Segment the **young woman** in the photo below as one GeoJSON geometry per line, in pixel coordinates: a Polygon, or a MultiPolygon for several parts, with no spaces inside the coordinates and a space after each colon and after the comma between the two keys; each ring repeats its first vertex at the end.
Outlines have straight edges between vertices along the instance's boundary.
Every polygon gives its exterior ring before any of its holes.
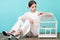
{"type": "MultiPolygon", "coordinates": [[[[42,14],[44,13],[38,12],[36,10],[37,3],[34,1],[29,1],[28,6],[30,10],[30,11],[25,13],[24,15],[19,17],[17,22],[16,23],[9,32],[7,32],[3,31],[2,33],[6,36],[10,36],[11,38],[11,34],[13,36],[18,40],[22,33],[22,36],[28,35],[31,36],[37,36],[38,35],[38,31],[40,22],[40,15],[44,15],[42,14]]],[[[10,40],[10,38],[8,39],[10,40]]]]}

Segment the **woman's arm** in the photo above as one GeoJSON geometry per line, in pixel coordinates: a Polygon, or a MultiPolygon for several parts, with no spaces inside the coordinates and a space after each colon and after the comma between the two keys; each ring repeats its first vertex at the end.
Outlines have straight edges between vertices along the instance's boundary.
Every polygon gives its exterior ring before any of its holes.
{"type": "Polygon", "coordinates": [[[40,15],[48,17],[52,17],[52,14],[50,14],[46,12],[42,12],[37,14],[39,15],[37,16],[42,16],[40,15]]]}
{"type": "Polygon", "coordinates": [[[28,14],[26,12],[24,15],[19,17],[18,20],[26,21],[24,20],[28,19],[33,25],[34,22],[32,18],[28,17],[28,14]]]}
{"type": "Polygon", "coordinates": [[[18,20],[22,20],[22,21],[26,20],[27,16],[27,13],[25,13],[25,14],[19,17],[18,20]]]}

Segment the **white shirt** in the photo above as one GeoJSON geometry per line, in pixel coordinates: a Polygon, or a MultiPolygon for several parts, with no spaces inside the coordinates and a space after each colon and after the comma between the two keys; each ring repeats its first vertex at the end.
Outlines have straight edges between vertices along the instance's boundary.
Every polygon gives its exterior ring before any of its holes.
{"type": "Polygon", "coordinates": [[[33,19],[34,23],[32,26],[33,26],[31,29],[31,30],[34,35],[38,35],[38,33],[39,29],[38,31],[40,24],[39,26],[40,22],[40,19],[38,15],[39,12],[33,12],[35,13],[30,12],[26,12],[24,15],[19,17],[19,21],[21,17],[22,19],[22,16],[25,21],[27,16],[28,17],[29,17],[33,19]]]}

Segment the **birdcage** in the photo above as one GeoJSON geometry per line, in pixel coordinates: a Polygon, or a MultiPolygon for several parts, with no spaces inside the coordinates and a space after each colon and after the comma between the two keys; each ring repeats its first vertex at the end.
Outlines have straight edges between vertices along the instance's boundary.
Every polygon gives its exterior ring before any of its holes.
{"type": "Polygon", "coordinates": [[[54,13],[47,13],[53,16],[49,17],[45,15],[46,16],[41,16],[40,26],[39,29],[38,36],[39,38],[44,37],[57,37],[57,26],[58,28],[57,24],[57,20],[55,16],[55,15],[52,14],[54,13]]]}

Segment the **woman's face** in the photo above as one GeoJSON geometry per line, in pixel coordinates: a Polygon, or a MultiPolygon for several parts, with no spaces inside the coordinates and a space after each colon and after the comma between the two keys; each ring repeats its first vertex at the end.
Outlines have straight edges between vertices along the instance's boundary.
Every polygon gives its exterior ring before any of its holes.
{"type": "Polygon", "coordinates": [[[30,10],[31,12],[35,12],[36,10],[36,4],[32,4],[30,8],[30,10]]]}

